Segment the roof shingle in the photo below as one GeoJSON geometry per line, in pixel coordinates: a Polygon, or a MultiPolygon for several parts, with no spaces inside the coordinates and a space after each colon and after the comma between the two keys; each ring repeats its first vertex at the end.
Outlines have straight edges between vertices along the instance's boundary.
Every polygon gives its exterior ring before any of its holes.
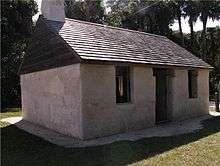
{"type": "Polygon", "coordinates": [[[60,35],[72,49],[74,49],[81,59],[88,60],[112,61],[121,62],[126,62],[139,63],[161,65],[184,66],[191,67],[210,68],[211,66],[167,38],[166,37],[152,34],[125,29],[107,26],[105,25],[91,23],[72,19],[66,19],[65,23],[47,20],[46,19],[47,24],[57,31],[60,35]]]}

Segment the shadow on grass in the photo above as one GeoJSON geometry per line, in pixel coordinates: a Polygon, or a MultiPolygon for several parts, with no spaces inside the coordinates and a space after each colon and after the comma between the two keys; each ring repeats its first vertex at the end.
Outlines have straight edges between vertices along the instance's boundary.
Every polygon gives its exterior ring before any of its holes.
{"type": "Polygon", "coordinates": [[[139,161],[145,159],[152,157],[157,154],[159,154],[172,149],[198,140],[218,132],[220,131],[220,117],[211,117],[213,118],[203,121],[204,128],[195,132],[176,136],[168,137],[157,137],[147,138],[140,140],[132,142],[133,141],[124,141],[116,142],[111,144],[93,147],[83,148],[66,148],[55,145],[48,142],[40,138],[23,131],[19,129],[13,125],[1,129],[2,135],[1,139],[2,143],[2,165],[6,166],[10,165],[23,166],[38,166],[49,165],[53,166],[57,165],[61,166],[66,165],[78,165],[82,166],[87,165],[125,165],[134,163],[139,161]]]}
{"type": "Polygon", "coordinates": [[[1,109],[0,113],[1,112],[3,113],[12,112],[20,112],[21,110],[21,108],[17,107],[13,107],[15,108],[9,108],[1,109]]]}

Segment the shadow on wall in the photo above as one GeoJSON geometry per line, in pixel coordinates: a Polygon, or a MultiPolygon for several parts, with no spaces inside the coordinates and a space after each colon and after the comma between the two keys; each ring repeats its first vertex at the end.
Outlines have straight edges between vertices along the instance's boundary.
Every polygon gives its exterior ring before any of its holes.
{"type": "Polygon", "coordinates": [[[66,148],[55,145],[45,141],[40,138],[23,131],[12,125],[2,128],[2,165],[33,165],[43,165],[47,162],[47,165],[84,165],[125,165],[134,163],[154,156],[170,150],[177,147],[193,142],[218,132],[220,131],[220,116],[203,121],[204,128],[192,133],[169,137],[158,137],[148,138],[133,142],[129,141],[122,141],[106,145],[84,148],[66,148]]]}

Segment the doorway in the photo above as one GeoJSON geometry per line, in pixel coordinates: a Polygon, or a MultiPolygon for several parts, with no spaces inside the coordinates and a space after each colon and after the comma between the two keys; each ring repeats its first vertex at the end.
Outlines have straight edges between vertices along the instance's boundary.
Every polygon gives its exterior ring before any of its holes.
{"type": "Polygon", "coordinates": [[[156,79],[156,123],[160,123],[168,121],[168,102],[167,98],[168,90],[168,84],[167,69],[161,68],[157,68],[155,69],[154,70],[154,75],[156,79]]]}

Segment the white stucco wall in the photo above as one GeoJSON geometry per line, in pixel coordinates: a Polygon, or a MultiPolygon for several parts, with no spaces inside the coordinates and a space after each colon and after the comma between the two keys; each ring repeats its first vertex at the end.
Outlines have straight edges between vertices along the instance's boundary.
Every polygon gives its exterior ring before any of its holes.
{"type": "Polygon", "coordinates": [[[84,138],[88,139],[89,138],[99,137],[127,131],[140,129],[154,125],[155,115],[155,92],[154,90],[155,80],[153,76],[153,72],[151,68],[133,66],[131,69],[131,91],[132,103],[116,104],[115,73],[115,65],[89,65],[85,64],[81,65],[82,83],[82,100],[83,124],[83,128],[84,138]]]}
{"type": "Polygon", "coordinates": [[[21,82],[22,102],[23,118],[31,122],[41,125],[59,132],[64,134],[82,138],[81,103],[81,89],[80,68],[80,64],[75,64],[77,65],[73,65],[42,71],[36,72],[28,74],[21,75],[21,82]]]}
{"type": "Polygon", "coordinates": [[[198,72],[198,97],[196,98],[189,98],[188,91],[188,71],[183,69],[176,69],[175,72],[175,76],[172,81],[173,90],[172,95],[173,93],[173,106],[172,111],[173,109],[172,115],[172,119],[175,120],[179,120],[187,118],[201,115],[206,114],[208,114],[209,102],[209,70],[207,69],[199,69],[198,72]]]}
{"type": "MultiPolygon", "coordinates": [[[[131,68],[132,73],[131,74],[131,93],[132,103],[116,104],[115,81],[115,65],[92,65],[84,64],[81,65],[82,87],[82,101],[83,123],[83,136],[85,139],[97,137],[144,128],[155,125],[155,79],[152,68],[135,65],[131,68]]],[[[206,69],[198,69],[198,97],[191,99],[188,96],[188,70],[176,68],[174,71],[174,75],[169,78],[168,102],[168,114],[169,120],[180,120],[196,116],[203,115],[208,113],[209,85],[208,79],[209,77],[209,71],[206,69]]]]}
{"type": "MultiPolygon", "coordinates": [[[[77,64],[58,68],[21,75],[22,105],[24,119],[46,127],[67,135],[83,139],[87,139],[109,135],[113,134],[141,129],[155,125],[155,78],[153,75],[153,69],[149,67],[136,65],[131,65],[131,103],[120,104],[116,104],[115,65],[109,65],[81,64],[77,64]]],[[[198,69],[198,98],[190,99],[188,96],[188,74],[187,69],[182,69],[176,68],[174,74],[169,80],[168,96],[169,116],[170,120],[179,120],[208,113],[208,106],[209,86],[208,79],[209,71],[205,69],[198,69]]]]}

